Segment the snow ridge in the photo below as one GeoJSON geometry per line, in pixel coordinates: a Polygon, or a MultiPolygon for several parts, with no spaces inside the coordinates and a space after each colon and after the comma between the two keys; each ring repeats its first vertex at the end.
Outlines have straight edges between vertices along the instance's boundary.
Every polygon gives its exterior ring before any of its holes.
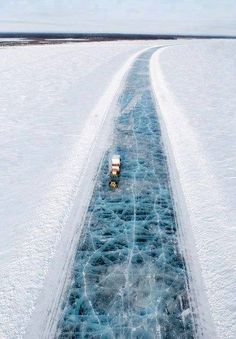
{"type": "Polygon", "coordinates": [[[236,319],[235,304],[236,248],[235,181],[236,145],[234,136],[236,128],[235,118],[236,102],[234,95],[236,91],[236,81],[232,72],[236,64],[235,54],[236,48],[235,42],[229,41],[215,41],[167,48],[154,55],[151,64],[152,79],[156,97],[161,109],[162,117],[162,124],[166,131],[166,143],[169,150],[169,158],[172,165],[172,179],[176,198],[181,214],[184,235],[187,242],[186,252],[189,256],[189,261],[192,273],[195,291],[199,300],[200,322],[206,338],[235,338],[236,332],[236,319]]]}

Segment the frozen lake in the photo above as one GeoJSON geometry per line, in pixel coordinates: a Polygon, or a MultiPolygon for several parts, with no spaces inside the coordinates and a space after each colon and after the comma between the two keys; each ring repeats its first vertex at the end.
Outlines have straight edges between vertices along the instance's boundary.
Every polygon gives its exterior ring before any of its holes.
{"type": "Polygon", "coordinates": [[[155,106],[153,101],[149,75],[149,61],[152,54],[156,49],[152,49],[139,56],[128,75],[124,89],[119,98],[117,108],[118,117],[115,124],[114,137],[110,148],[104,156],[85,221],[82,235],[79,242],[73,268],[71,283],[65,300],[63,313],[58,326],[57,337],[64,338],[194,338],[196,334],[193,315],[189,299],[188,282],[184,259],[179,248],[177,231],[178,227],[173,204],[166,158],[163,147],[161,133],[155,106]],[[109,158],[112,153],[120,153],[122,161],[122,168],[118,190],[111,191],[108,186],[108,166],[109,158]]]}

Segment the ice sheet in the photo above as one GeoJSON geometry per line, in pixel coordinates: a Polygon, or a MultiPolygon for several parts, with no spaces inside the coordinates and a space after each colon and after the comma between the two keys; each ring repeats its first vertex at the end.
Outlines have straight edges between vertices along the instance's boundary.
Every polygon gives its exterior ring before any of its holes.
{"type": "Polygon", "coordinates": [[[152,97],[149,75],[149,61],[154,49],[139,57],[130,71],[125,87],[120,97],[117,109],[121,114],[115,123],[114,140],[104,158],[90,205],[77,251],[70,284],[62,317],[59,324],[57,336],[61,339],[72,337],[78,338],[93,337],[120,338],[193,338],[195,334],[193,315],[189,301],[187,277],[184,259],[178,245],[177,226],[169,182],[168,170],[157,116],[152,97]],[[118,189],[113,191],[108,188],[109,177],[108,170],[111,154],[121,154],[121,172],[118,189]]]}

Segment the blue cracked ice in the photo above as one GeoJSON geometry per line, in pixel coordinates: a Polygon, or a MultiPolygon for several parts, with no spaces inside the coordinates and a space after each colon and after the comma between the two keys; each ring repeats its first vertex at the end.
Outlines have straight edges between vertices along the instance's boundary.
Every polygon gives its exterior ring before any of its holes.
{"type": "Polygon", "coordinates": [[[119,114],[115,122],[113,143],[103,159],[77,249],[69,287],[66,295],[61,318],[57,330],[57,338],[106,338],[195,338],[193,311],[189,303],[188,280],[184,259],[178,247],[177,225],[171,192],[167,163],[163,146],[160,127],[151,89],[149,73],[149,60],[154,50],[152,49],[139,56],[128,74],[125,85],[117,104],[119,114]],[[109,156],[113,153],[120,153],[122,161],[122,166],[118,190],[111,191],[108,186],[109,178],[108,170],[109,156]]]}

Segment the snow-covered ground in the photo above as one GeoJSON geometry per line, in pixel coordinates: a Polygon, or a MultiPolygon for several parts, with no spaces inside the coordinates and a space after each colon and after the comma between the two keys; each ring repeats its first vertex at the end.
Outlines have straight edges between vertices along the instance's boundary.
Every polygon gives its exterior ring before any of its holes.
{"type": "MultiPolygon", "coordinates": [[[[113,42],[0,48],[0,124],[1,128],[0,139],[1,148],[0,157],[0,213],[1,217],[0,240],[0,338],[21,338],[29,327],[29,337],[37,337],[32,327],[35,322],[34,314],[38,322],[45,303],[50,302],[48,295],[43,292],[47,275],[55,268],[54,258],[56,250],[61,252],[58,257],[63,265],[66,254],[66,247],[76,228],[71,218],[75,196],[78,204],[77,208],[80,212],[85,203],[79,199],[91,190],[92,174],[86,166],[89,162],[89,155],[95,144],[93,165],[98,166],[103,147],[101,143],[109,128],[102,130],[108,107],[119,86],[128,65],[127,60],[138,51],[158,42],[113,42]]],[[[53,291],[53,278],[46,284],[53,291]]]]}
{"type": "Polygon", "coordinates": [[[228,338],[232,339],[236,337],[236,191],[236,79],[235,75],[236,63],[236,41],[212,41],[195,44],[190,42],[188,45],[167,47],[157,52],[153,57],[151,63],[151,72],[156,96],[162,112],[162,127],[166,131],[165,141],[169,151],[169,159],[172,164],[172,177],[174,184],[174,191],[180,207],[184,229],[189,240],[189,246],[187,250],[192,267],[193,275],[204,287],[204,291],[199,291],[200,309],[205,315],[205,328],[208,338],[228,338]]]}
{"type": "MultiPolygon", "coordinates": [[[[56,309],[57,296],[63,288],[64,276],[58,282],[58,274],[69,268],[73,248],[79,235],[79,226],[93,187],[93,178],[109,136],[109,127],[112,122],[112,111],[107,114],[124,76],[137,52],[149,46],[166,44],[162,42],[109,42],[0,48],[0,146],[0,188],[1,192],[0,207],[1,220],[0,237],[0,338],[43,338],[42,328],[47,333],[54,324],[45,324],[46,319],[54,317],[46,313],[56,309]]],[[[191,271],[198,296],[201,321],[208,338],[236,338],[235,248],[236,238],[235,173],[236,147],[235,138],[236,82],[234,72],[236,64],[236,43],[232,41],[186,42],[181,46],[170,46],[158,51],[152,59],[151,66],[153,83],[161,110],[162,125],[168,151],[175,194],[183,226],[184,241],[191,271]]],[[[167,45],[174,44],[168,40],[167,45]]]]}

